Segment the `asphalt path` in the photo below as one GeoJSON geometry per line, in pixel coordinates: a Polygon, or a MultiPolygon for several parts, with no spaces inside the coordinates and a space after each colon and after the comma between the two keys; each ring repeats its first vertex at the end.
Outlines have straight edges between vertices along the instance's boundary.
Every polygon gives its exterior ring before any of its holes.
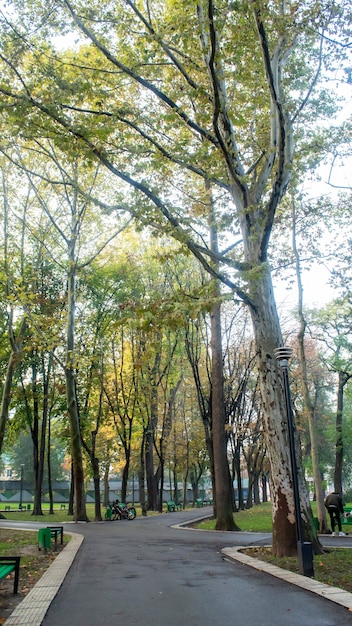
{"type": "MultiPolygon", "coordinates": [[[[200,510],[170,513],[158,516],[138,517],[132,521],[124,520],[111,522],[64,525],[65,530],[83,534],[85,538],[59,591],[51,604],[42,624],[44,626],[111,626],[123,623],[132,626],[260,626],[339,626],[352,624],[352,615],[344,608],[314,594],[242,564],[230,561],[220,552],[223,547],[271,544],[271,534],[198,531],[173,526],[200,516],[200,510]]],[[[327,542],[336,545],[340,538],[326,537],[327,542]]],[[[352,540],[341,537],[350,545],[352,540]]],[[[42,524],[32,524],[38,528],[42,524]]]]}

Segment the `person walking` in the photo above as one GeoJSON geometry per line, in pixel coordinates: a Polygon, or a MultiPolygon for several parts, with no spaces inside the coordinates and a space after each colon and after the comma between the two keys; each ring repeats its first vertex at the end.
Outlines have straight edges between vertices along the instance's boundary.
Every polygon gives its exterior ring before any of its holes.
{"type": "Polygon", "coordinates": [[[344,515],[344,511],[341,494],[334,491],[327,496],[325,502],[325,506],[329,514],[331,523],[332,535],[336,535],[345,536],[345,534],[342,530],[341,519],[341,515],[344,515]],[[339,531],[337,534],[335,531],[336,523],[339,531]]]}

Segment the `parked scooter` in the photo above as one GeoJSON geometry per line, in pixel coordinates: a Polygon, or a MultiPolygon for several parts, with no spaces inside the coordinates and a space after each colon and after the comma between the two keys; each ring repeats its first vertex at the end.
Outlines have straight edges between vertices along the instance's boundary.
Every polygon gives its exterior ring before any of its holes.
{"type": "Polygon", "coordinates": [[[126,519],[131,520],[135,519],[136,515],[136,510],[134,506],[128,506],[118,502],[120,501],[116,500],[111,504],[110,503],[105,515],[105,519],[113,521],[117,519],[126,519]]]}

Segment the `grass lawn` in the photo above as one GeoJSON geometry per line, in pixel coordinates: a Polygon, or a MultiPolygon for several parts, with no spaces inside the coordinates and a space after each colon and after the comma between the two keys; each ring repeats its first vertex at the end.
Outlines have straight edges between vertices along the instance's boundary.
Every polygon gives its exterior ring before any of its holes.
{"type": "MultiPolygon", "coordinates": [[[[237,512],[234,516],[235,522],[241,531],[258,532],[272,532],[272,526],[271,503],[265,503],[256,506],[251,509],[237,512]]],[[[215,530],[215,519],[209,519],[197,524],[197,527],[206,530],[215,530]]]]}

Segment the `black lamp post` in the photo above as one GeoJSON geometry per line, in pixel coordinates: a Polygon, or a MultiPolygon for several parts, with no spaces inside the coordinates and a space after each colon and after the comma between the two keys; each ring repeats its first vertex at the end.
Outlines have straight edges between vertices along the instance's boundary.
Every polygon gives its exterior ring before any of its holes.
{"type": "Polygon", "coordinates": [[[24,469],[24,464],[21,464],[21,468],[20,483],[20,500],[19,509],[22,510],[22,506],[23,490],[24,469]]]}
{"type": "Polygon", "coordinates": [[[292,349],[287,347],[280,347],[274,350],[275,357],[279,363],[283,374],[284,388],[289,438],[291,467],[295,512],[297,544],[297,550],[299,563],[300,573],[309,577],[314,577],[313,557],[312,542],[304,542],[304,538],[302,521],[300,503],[297,463],[295,445],[293,416],[290,392],[288,372],[288,361],[292,354],[292,349]]]}

